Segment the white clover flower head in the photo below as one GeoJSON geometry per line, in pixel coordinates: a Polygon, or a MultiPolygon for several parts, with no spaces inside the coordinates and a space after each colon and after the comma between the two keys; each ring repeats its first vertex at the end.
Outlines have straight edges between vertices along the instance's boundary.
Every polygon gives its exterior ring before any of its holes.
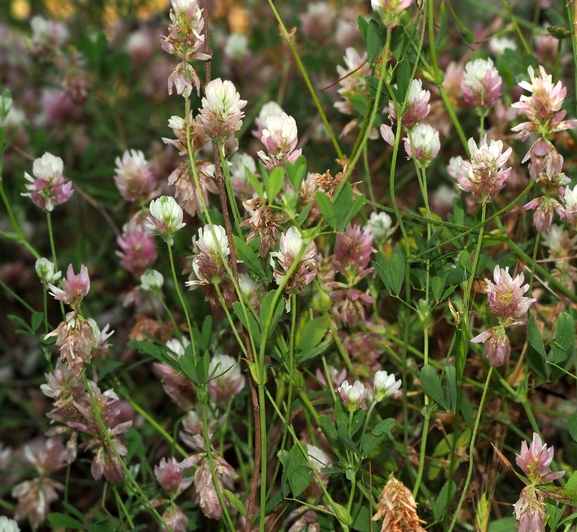
{"type": "Polygon", "coordinates": [[[501,95],[502,80],[492,60],[488,59],[477,59],[469,62],[465,65],[461,87],[463,94],[464,100],[469,104],[480,110],[484,113],[496,104],[501,95]]]}
{"type": "Polygon", "coordinates": [[[460,156],[450,157],[449,163],[447,167],[447,171],[449,175],[453,180],[457,181],[459,173],[465,172],[462,166],[464,159],[460,156]]]}
{"type": "Polygon", "coordinates": [[[162,274],[156,270],[150,269],[140,276],[141,283],[141,287],[144,291],[148,291],[154,293],[159,293],[163,287],[164,279],[162,274]]]}
{"type": "Polygon", "coordinates": [[[35,270],[43,285],[46,286],[50,283],[53,283],[59,279],[62,275],[60,271],[55,272],[55,265],[51,261],[46,258],[42,257],[37,260],[35,264],[35,270]]]}
{"type": "Polygon", "coordinates": [[[176,115],[174,115],[170,117],[168,121],[168,125],[175,133],[184,130],[186,124],[184,118],[181,117],[176,115]]]}
{"type": "Polygon", "coordinates": [[[436,157],[440,149],[439,132],[434,128],[426,124],[419,124],[408,134],[411,136],[404,139],[405,150],[409,158],[415,159],[424,167],[428,166],[432,160],[436,157]]]}
{"type": "MultiPolygon", "coordinates": [[[[562,243],[567,233],[562,226],[553,223],[549,231],[542,234],[542,243],[549,248],[552,254],[557,253],[563,248],[562,243]]],[[[577,185],[575,188],[577,189],[577,185]]]]}
{"type": "Polygon", "coordinates": [[[196,121],[204,130],[209,137],[215,140],[225,140],[233,136],[235,132],[241,129],[244,113],[240,110],[246,106],[247,100],[240,100],[240,95],[231,81],[227,80],[223,81],[219,78],[211,81],[205,88],[205,96],[202,100],[202,107],[196,121]]]}
{"type": "Polygon", "coordinates": [[[320,473],[323,468],[331,467],[332,462],[328,455],[318,447],[310,444],[306,444],[307,452],[311,462],[315,469],[320,473]]]}
{"type": "Polygon", "coordinates": [[[262,133],[262,141],[265,145],[271,154],[275,155],[292,151],[298,138],[298,131],[295,119],[291,116],[284,113],[272,115],[267,118],[265,122],[266,126],[262,133]]]}
{"type": "Polygon", "coordinates": [[[225,228],[219,225],[214,225],[211,229],[211,225],[205,225],[204,228],[199,228],[198,237],[196,243],[202,252],[208,255],[219,256],[219,248],[225,258],[230,255],[230,250],[227,236],[225,228]]]}
{"type": "Polygon", "coordinates": [[[301,234],[296,226],[291,226],[285,234],[284,246],[285,250],[285,254],[289,254],[295,257],[300,251],[304,244],[301,234]]]}
{"type": "Polygon", "coordinates": [[[256,294],[256,285],[249,275],[243,272],[239,274],[239,286],[241,291],[246,298],[250,300],[252,296],[256,294]]]}
{"type": "Polygon", "coordinates": [[[374,376],[374,401],[378,402],[395,393],[401,388],[402,382],[400,379],[396,381],[394,374],[389,374],[385,371],[377,371],[374,376]]]}
{"type": "Polygon", "coordinates": [[[478,59],[468,62],[465,66],[463,74],[464,79],[467,84],[475,88],[480,87],[482,84],[488,70],[496,69],[491,58],[486,59],[478,59]]]}
{"type": "Polygon", "coordinates": [[[395,229],[393,226],[393,220],[386,212],[382,211],[378,213],[372,212],[367,222],[367,226],[370,230],[376,242],[382,243],[389,239],[395,229]]]}
{"type": "Polygon", "coordinates": [[[5,516],[1,516],[0,519],[0,531],[5,532],[19,532],[20,530],[18,523],[16,521],[5,516]]]}
{"type": "Polygon", "coordinates": [[[196,4],[196,0],[171,0],[172,8],[175,13],[177,13],[186,12],[189,6],[196,4]]]}
{"type": "Polygon", "coordinates": [[[56,176],[62,175],[63,169],[63,160],[59,157],[55,156],[47,151],[42,157],[35,159],[33,166],[33,175],[37,178],[48,180],[52,180],[56,176]]]}
{"type": "Polygon", "coordinates": [[[240,100],[240,96],[232,82],[228,80],[224,80],[217,78],[208,83],[205,89],[205,96],[202,100],[202,107],[214,110],[218,110],[222,112],[236,111],[242,108],[246,105],[246,101],[240,100]]]}
{"type": "Polygon", "coordinates": [[[492,37],[489,42],[489,47],[491,51],[494,55],[498,56],[505,52],[506,49],[517,50],[517,46],[516,42],[512,39],[508,37],[492,37]]]}
{"type": "Polygon", "coordinates": [[[339,395],[347,407],[350,412],[356,411],[367,397],[368,391],[364,385],[359,381],[355,381],[353,385],[351,385],[345,380],[338,389],[339,395]]]}
{"type": "Polygon", "coordinates": [[[231,33],[228,37],[224,47],[224,52],[226,56],[236,61],[242,60],[244,56],[248,53],[248,40],[247,36],[242,34],[236,33],[231,33]]]}
{"type": "Polygon", "coordinates": [[[274,101],[269,101],[263,105],[259,113],[258,117],[263,124],[265,124],[267,119],[271,116],[276,115],[280,115],[284,112],[281,106],[274,101]]]}
{"type": "Polygon", "coordinates": [[[186,337],[182,337],[182,339],[172,339],[166,342],[166,347],[170,350],[172,354],[176,355],[177,358],[184,355],[186,347],[190,345],[190,341],[186,337]]]}
{"type": "Polygon", "coordinates": [[[186,225],[183,221],[183,211],[174,198],[170,196],[162,196],[157,199],[152,201],[149,208],[151,216],[147,220],[147,227],[161,236],[169,245],[173,245],[173,235],[179,230],[186,225]]]}
{"type": "Polygon", "coordinates": [[[213,356],[209,364],[208,374],[214,379],[217,379],[222,377],[231,378],[241,375],[241,370],[239,364],[231,356],[224,354],[218,354],[213,356]]]}

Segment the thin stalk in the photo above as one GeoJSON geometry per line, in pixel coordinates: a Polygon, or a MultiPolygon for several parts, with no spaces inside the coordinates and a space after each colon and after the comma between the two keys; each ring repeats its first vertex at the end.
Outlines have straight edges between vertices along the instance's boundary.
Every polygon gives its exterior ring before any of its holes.
{"type": "Polygon", "coordinates": [[[323,110],[314,88],[306,71],[293,41],[294,33],[288,32],[272,0],[267,0],[273,12],[281,30],[281,35],[289,47],[292,53],[298,68],[305,82],[327,131],[332,142],[338,157],[340,160],[344,160],[344,155],[340,147],[333,131],[323,110]]]}
{"type": "Polygon", "coordinates": [[[229,201],[232,211],[235,225],[235,229],[238,235],[242,235],[241,224],[241,219],[239,209],[238,211],[237,199],[232,188],[231,179],[229,170],[224,151],[224,146],[220,141],[217,145],[221,162],[225,162],[221,166],[224,177],[224,182],[229,201]]]}
{"type": "MultiPolygon", "coordinates": [[[[537,262],[537,257],[539,245],[540,243],[541,235],[539,232],[536,237],[534,246],[533,255],[533,260],[532,264],[536,264],[537,262]]],[[[531,268],[531,271],[529,283],[529,294],[533,293],[532,292],[534,278],[534,274],[535,272],[534,268],[531,268]]]]}
{"type": "Polygon", "coordinates": [[[32,307],[24,300],[9,287],[0,279],[0,287],[2,287],[6,292],[23,306],[31,313],[35,313],[35,309],[32,307]]]}
{"type": "Polygon", "coordinates": [[[266,387],[260,383],[258,386],[258,394],[259,404],[261,407],[259,411],[260,425],[261,456],[260,463],[260,477],[261,481],[260,492],[259,523],[259,531],[264,532],[265,530],[266,507],[267,461],[267,441],[266,427],[265,396],[266,387]]]}
{"type": "Polygon", "coordinates": [[[119,511],[119,515],[124,515],[128,524],[130,527],[130,529],[135,529],[134,524],[117,490],[116,486],[112,486],[112,490],[114,494],[116,502],[118,506],[121,511],[119,511]]]}
{"type": "Polygon", "coordinates": [[[511,2],[507,0],[503,0],[503,3],[507,12],[509,16],[515,32],[519,39],[522,44],[526,54],[530,54],[531,50],[528,45],[520,29],[517,19],[512,12],[511,2]]]}
{"type": "Polygon", "coordinates": [[[474,426],[469,449],[469,459],[468,472],[459,502],[455,511],[453,519],[447,532],[452,532],[467,494],[468,489],[471,481],[474,467],[474,452],[477,434],[490,382],[494,367],[491,366],[488,372],[485,385],[477,413],[474,426]]]}
{"type": "Polygon", "coordinates": [[[165,527],[169,532],[173,532],[171,527],[167,524],[143,492],[119,454],[111,439],[109,432],[101,416],[101,412],[95,398],[92,390],[89,384],[84,371],[81,374],[84,385],[89,395],[94,418],[109,448],[108,450],[112,452],[125,473],[126,477],[135,490],[135,493],[157,522],[165,527]]]}
{"type": "Polygon", "coordinates": [[[56,251],[51,219],[51,212],[47,211],[46,213],[47,223],[47,227],[48,231],[51,250],[52,257],[52,261],[54,264],[54,270],[58,272],[58,267],[56,251]]]}

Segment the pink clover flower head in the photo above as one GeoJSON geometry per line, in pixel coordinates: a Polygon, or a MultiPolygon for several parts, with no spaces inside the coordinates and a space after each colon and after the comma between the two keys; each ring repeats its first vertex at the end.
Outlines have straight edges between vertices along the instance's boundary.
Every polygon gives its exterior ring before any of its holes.
{"type": "Polygon", "coordinates": [[[150,215],[147,219],[147,227],[154,232],[162,237],[168,245],[172,246],[173,242],[173,237],[175,233],[186,225],[183,221],[183,211],[174,198],[170,196],[162,196],[150,203],[150,215]]]}
{"type": "Polygon", "coordinates": [[[522,95],[518,103],[513,103],[512,107],[516,109],[519,115],[525,114],[529,120],[511,129],[518,133],[517,137],[523,140],[529,137],[532,132],[539,132],[543,137],[551,133],[573,128],[577,126],[577,120],[562,121],[567,112],[560,110],[567,93],[567,90],[560,81],[554,85],[552,81],[552,76],[547,74],[543,67],[539,66],[539,77],[536,76],[533,67],[529,65],[528,70],[530,82],[524,81],[519,83],[520,87],[530,92],[531,96],[522,95]]]}
{"type": "Polygon", "coordinates": [[[527,477],[532,484],[548,482],[563,477],[566,471],[551,472],[550,465],[554,456],[554,447],[549,448],[542,441],[540,437],[537,433],[533,433],[533,438],[529,446],[524,440],[521,444],[521,451],[516,457],[516,463],[527,477]]]}
{"type": "Polygon", "coordinates": [[[371,230],[368,226],[363,229],[360,226],[349,224],[343,233],[338,234],[336,238],[334,252],[336,262],[335,266],[336,270],[349,278],[350,283],[354,284],[363,277],[373,271],[373,268],[368,268],[371,256],[374,251],[373,244],[373,235],[371,230]]]}
{"type": "Polygon", "coordinates": [[[205,89],[205,96],[202,100],[202,106],[197,121],[209,137],[215,140],[223,142],[234,135],[241,127],[244,114],[241,110],[247,105],[247,100],[241,100],[240,96],[232,82],[228,80],[222,81],[219,77],[209,82],[205,89]]]}
{"type": "Polygon", "coordinates": [[[301,154],[302,150],[295,150],[298,142],[298,132],[295,118],[284,113],[269,116],[266,120],[265,127],[262,132],[261,140],[269,154],[267,155],[261,150],[256,153],[263,162],[268,170],[272,170],[275,166],[281,166],[287,162],[294,163],[301,154]]]}
{"type": "Polygon", "coordinates": [[[140,276],[141,286],[142,290],[150,292],[154,294],[160,294],[164,283],[164,278],[162,274],[156,270],[150,269],[140,276]]]}
{"type": "MultiPolygon", "coordinates": [[[[430,106],[429,102],[430,96],[430,91],[422,89],[422,80],[418,79],[413,79],[408,92],[405,110],[402,116],[402,124],[406,129],[410,129],[420,123],[430,112],[430,106]]],[[[397,118],[395,108],[392,103],[389,107],[389,116],[392,122],[396,122],[397,118]]]]}
{"type": "MultiPolygon", "coordinates": [[[[174,504],[165,509],[162,515],[162,518],[164,521],[170,528],[174,532],[186,532],[187,529],[188,519],[180,507],[174,504]]],[[[160,528],[163,532],[167,530],[165,527],[160,528]]]]}
{"type": "Polygon", "coordinates": [[[401,17],[403,13],[413,2],[413,0],[371,0],[371,7],[380,17],[389,30],[397,26],[400,22],[401,17]]]}
{"type": "Polygon", "coordinates": [[[503,326],[498,326],[489,329],[481,333],[472,339],[471,340],[472,343],[485,343],[483,354],[488,360],[491,366],[498,367],[505,365],[509,362],[511,351],[511,345],[509,339],[503,326]]]}
{"type": "Polygon", "coordinates": [[[127,201],[135,202],[149,200],[159,193],[156,187],[156,180],[142,151],[136,150],[125,150],[121,160],[118,156],[115,161],[116,167],[114,179],[117,187],[123,198],[127,201]]]}
{"type": "Polygon", "coordinates": [[[426,168],[437,155],[440,149],[439,132],[434,128],[426,124],[419,124],[410,131],[404,139],[404,145],[408,158],[414,158],[421,166],[426,168]]]}
{"type": "Polygon", "coordinates": [[[168,492],[173,497],[175,497],[191,485],[194,478],[190,477],[184,478],[184,469],[181,464],[173,457],[169,459],[162,458],[159,464],[155,466],[154,471],[157,480],[164,490],[168,492]]]}
{"type": "Polygon", "coordinates": [[[374,401],[379,402],[399,391],[402,385],[402,379],[396,380],[396,379],[394,374],[390,374],[385,371],[380,370],[375,372],[374,379],[374,401]]]}
{"type": "Polygon", "coordinates": [[[211,397],[214,401],[224,405],[230,398],[239,394],[245,386],[245,378],[241,371],[240,364],[230,356],[223,354],[218,354],[213,357],[210,362],[208,372],[210,379],[208,383],[208,390],[211,397]]]}
{"type": "Polygon", "coordinates": [[[49,284],[56,282],[62,275],[60,271],[55,272],[55,265],[49,260],[43,257],[37,260],[35,264],[35,270],[45,289],[47,288],[49,284]]]}
{"type": "Polygon", "coordinates": [[[523,210],[535,210],[533,221],[533,225],[540,234],[550,231],[553,224],[554,215],[556,210],[563,218],[563,206],[553,197],[549,195],[535,198],[523,206],[523,210]]]}
{"type": "Polygon", "coordinates": [[[81,301],[88,293],[90,289],[90,280],[86,266],[82,265],[78,275],[74,274],[73,266],[70,264],[67,270],[67,278],[62,280],[62,289],[57,288],[54,284],[49,284],[51,294],[55,299],[63,302],[77,309],[81,301]]]}
{"type": "Polygon", "coordinates": [[[478,59],[468,62],[465,66],[461,83],[461,87],[465,102],[476,108],[481,115],[486,115],[487,111],[494,106],[501,96],[502,86],[502,80],[492,60],[488,59],[478,59]]]}
{"type": "Polygon", "coordinates": [[[11,494],[18,502],[14,517],[18,521],[28,518],[37,526],[41,525],[45,521],[46,517],[50,510],[51,503],[57,501],[59,498],[57,491],[64,491],[64,485],[45,476],[41,476],[32,480],[25,481],[18,484],[14,487],[11,494]]]}
{"type": "Polygon", "coordinates": [[[41,158],[37,158],[33,164],[33,172],[34,178],[25,172],[25,179],[31,182],[24,184],[29,193],[22,193],[22,196],[30,197],[35,204],[45,211],[51,212],[55,206],[65,203],[73,194],[73,184],[62,176],[63,168],[63,162],[61,158],[46,152],[41,158]]]}
{"type": "Polygon", "coordinates": [[[65,460],[66,452],[61,439],[59,438],[53,438],[45,439],[41,438],[32,441],[24,446],[23,451],[23,457],[24,461],[34,466],[39,475],[45,475],[66,467],[67,463],[65,460]]]}
{"type": "Polygon", "coordinates": [[[348,47],[345,52],[343,59],[346,65],[346,69],[339,65],[336,67],[339,78],[340,87],[337,92],[343,97],[343,101],[335,102],[334,107],[344,114],[355,114],[354,108],[350,100],[347,95],[347,93],[362,95],[368,94],[368,85],[365,77],[370,75],[370,66],[367,62],[367,51],[360,54],[352,47],[348,47]]]}
{"type": "Polygon", "coordinates": [[[120,258],[120,263],[122,267],[136,277],[140,277],[145,271],[151,269],[157,258],[157,250],[152,236],[145,231],[144,227],[140,228],[136,227],[125,227],[124,233],[117,237],[117,243],[120,249],[116,251],[116,255],[120,258]]]}
{"type": "Polygon", "coordinates": [[[531,305],[536,299],[522,296],[529,290],[529,284],[523,284],[524,280],[524,276],[521,272],[513,279],[509,273],[508,268],[501,268],[497,265],[493,272],[494,283],[485,278],[486,286],[486,290],[489,306],[493,314],[503,320],[512,320],[515,324],[519,323],[518,319],[526,313],[531,305]]]}
{"type": "Polygon", "coordinates": [[[356,411],[364,402],[368,394],[367,388],[359,381],[355,381],[353,385],[349,385],[348,381],[344,381],[337,391],[350,413],[356,411]]]}
{"type": "Polygon", "coordinates": [[[198,230],[198,237],[194,238],[193,242],[196,253],[192,259],[193,274],[197,277],[185,283],[193,289],[199,285],[203,285],[211,283],[218,283],[226,273],[224,265],[230,254],[230,249],[225,228],[218,225],[206,225],[198,230]]]}
{"type": "Polygon", "coordinates": [[[514,514],[516,521],[516,532],[545,532],[545,525],[548,515],[547,507],[544,501],[544,497],[541,490],[537,489],[533,486],[526,486],[521,492],[519,500],[514,505],[514,514]]]}
{"type": "Polygon", "coordinates": [[[463,190],[471,193],[478,199],[485,203],[491,200],[500,190],[504,188],[512,172],[512,168],[502,169],[502,167],[512,154],[512,147],[503,152],[503,143],[499,140],[492,140],[489,145],[485,135],[479,147],[473,138],[469,139],[468,143],[471,155],[471,160],[461,162],[461,171],[457,173],[458,187],[463,190]]]}
{"type": "Polygon", "coordinates": [[[279,287],[303,248],[298,267],[284,287],[288,290],[295,288],[302,289],[303,286],[310,284],[316,275],[316,261],[317,249],[315,244],[311,241],[306,247],[303,239],[297,227],[291,226],[280,238],[279,251],[270,253],[270,260],[271,266],[275,269],[273,274],[276,282],[279,287]],[[278,267],[275,263],[275,258],[278,263],[278,267]]]}

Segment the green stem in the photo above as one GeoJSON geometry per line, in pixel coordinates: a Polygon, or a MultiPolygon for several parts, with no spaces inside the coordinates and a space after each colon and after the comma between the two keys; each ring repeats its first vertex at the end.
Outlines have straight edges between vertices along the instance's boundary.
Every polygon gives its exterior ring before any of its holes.
{"type": "Polygon", "coordinates": [[[221,165],[227,194],[232,211],[235,225],[235,229],[238,235],[242,235],[241,224],[241,219],[237,203],[237,199],[232,188],[230,173],[224,151],[224,147],[222,143],[217,143],[217,145],[221,160],[221,165]]]}
{"type": "Polygon", "coordinates": [[[507,12],[509,16],[515,32],[519,39],[522,44],[526,54],[531,54],[531,50],[528,45],[520,29],[517,19],[512,12],[511,2],[508,0],[503,0],[503,3],[507,12]]]}
{"type": "Polygon", "coordinates": [[[137,496],[158,523],[163,525],[169,532],[173,532],[171,527],[165,522],[156,509],[150,502],[148,498],[143,492],[119,454],[110,437],[109,430],[103,421],[99,405],[97,403],[92,390],[89,384],[84,371],[81,374],[82,379],[90,398],[94,418],[108,446],[108,451],[112,452],[118,462],[121,466],[129,482],[133,487],[137,496]]]}
{"type": "Polygon", "coordinates": [[[0,287],[2,287],[6,292],[23,306],[31,313],[35,313],[35,309],[32,307],[9,287],[0,279],[0,287]]]}
{"type": "MultiPolygon", "coordinates": [[[[268,441],[266,431],[266,414],[264,406],[265,404],[265,392],[266,388],[263,384],[258,384],[258,396],[260,408],[259,411],[261,435],[261,453],[260,476],[261,481],[260,492],[259,523],[259,532],[265,532],[266,505],[267,465],[268,456],[267,455],[268,441]]],[[[271,397],[271,401],[274,405],[274,402],[271,397]]]]}
{"type": "Polygon", "coordinates": [[[112,487],[116,502],[118,506],[121,511],[119,511],[119,515],[124,515],[131,529],[135,529],[134,524],[117,490],[116,486],[112,487]]]}
{"type": "Polygon", "coordinates": [[[54,264],[54,270],[58,272],[58,267],[56,251],[54,238],[51,219],[51,212],[47,211],[46,213],[47,223],[47,227],[48,231],[51,250],[52,257],[52,261],[54,264]]]}
{"type": "Polygon", "coordinates": [[[476,438],[489,386],[494,367],[491,366],[488,372],[485,385],[477,413],[470,444],[469,453],[469,462],[467,475],[460,499],[454,514],[454,516],[450,526],[447,532],[452,532],[467,494],[468,489],[471,481],[474,467],[474,457],[476,438]]]}
{"type": "Polygon", "coordinates": [[[284,38],[292,53],[298,68],[308,88],[317,109],[330,137],[338,157],[341,160],[345,159],[343,153],[319,101],[314,88],[306,71],[293,41],[293,34],[288,32],[272,0],[267,0],[273,12],[281,30],[282,37],[284,38]]]}

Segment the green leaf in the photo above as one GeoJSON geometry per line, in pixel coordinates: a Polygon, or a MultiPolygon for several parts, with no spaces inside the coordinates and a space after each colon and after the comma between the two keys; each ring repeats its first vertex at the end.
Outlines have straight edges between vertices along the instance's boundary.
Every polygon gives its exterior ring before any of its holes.
{"type": "Polygon", "coordinates": [[[319,424],[323,432],[328,439],[337,440],[338,436],[337,430],[335,428],[331,420],[327,415],[324,414],[319,417],[319,424]]]}
{"type": "Polygon", "coordinates": [[[267,293],[261,304],[259,318],[260,330],[264,333],[268,323],[269,326],[267,338],[262,338],[262,341],[266,341],[271,335],[278,323],[278,321],[284,310],[284,302],[282,297],[278,297],[274,308],[272,309],[273,301],[277,292],[278,291],[272,290],[267,293]]]}
{"type": "Polygon", "coordinates": [[[400,249],[396,248],[393,254],[390,258],[385,256],[380,250],[377,254],[376,262],[373,262],[377,270],[377,273],[390,294],[399,295],[405,279],[405,258],[400,249]]]}
{"type": "Polygon", "coordinates": [[[456,368],[451,365],[445,367],[445,371],[447,378],[448,387],[447,394],[447,401],[450,406],[450,411],[455,413],[457,406],[457,385],[456,368]]]}
{"type": "Polygon", "coordinates": [[[377,436],[384,435],[388,434],[396,424],[395,420],[391,418],[387,418],[378,423],[373,429],[371,433],[377,436]]]}
{"type": "MultiPolygon", "coordinates": [[[[360,211],[365,204],[366,200],[365,196],[361,194],[360,196],[356,196],[354,200],[353,200],[338,226],[338,231],[344,231],[349,223],[360,211]]],[[[339,211],[339,209],[336,210],[339,211]]]]}
{"type": "Polygon", "coordinates": [[[44,314],[41,312],[35,312],[32,314],[31,321],[31,330],[34,334],[35,333],[41,324],[43,320],[44,314]]]}
{"type": "Polygon", "coordinates": [[[439,49],[442,41],[445,36],[447,28],[448,17],[447,16],[447,12],[444,1],[442,1],[440,7],[440,17],[439,28],[437,34],[434,45],[435,49],[439,49]]]}
{"type": "Polygon", "coordinates": [[[572,413],[574,414],[571,414],[568,420],[568,429],[570,434],[573,439],[573,440],[577,442],[577,413],[572,413]]]}
{"type": "Polygon", "coordinates": [[[385,35],[381,31],[379,24],[373,19],[368,24],[366,43],[367,47],[368,59],[369,64],[374,63],[382,51],[385,43],[385,35]]]}
{"type": "Polygon", "coordinates": [[[122,367],[125,365],[121,362],[117,361],[109,361],[103,368],[98,370],[98,376],[99,380],[103,379],[106,375],[112,372],[117,372],[115,371],[122,367]]]}
{"type": "Polygon", "coordinates": [[[318,207],[325,220],[333,230],[337,230],[339,219],[339,217],[331,201],[325,193],[321,191],[317,191],[315,194],[315,199],[318,207]]]}
{"type": "Polygon", "coordinates": [[[435,521],[441,521],[444,517],[447,509],[448,503],[453,497],[457,490],[457,486],[455,482],[449,479],[443,486],[436,499],[432,505],[435,521]]]}
{"type": "Polygon", "coordinates": [[[167,354],[165,349],[146,341],[141,340],[137,341],[133,340],[127,343],[127,346],[133,348],[137,349],[138,352],[142,354],[147,354],[166,364],[170,366],[174,369],[179,370],[179,366],[177,361],[173,358],[167,354]]]}
{"type": "Polygon", "coordinates": [[[397,88],[397,99],[399,103],[404,102],[408,91],[411,84],[411,67],[410,63],[406,60],[402,60],[397,66],[396,70],[397,88]]]}
{"type": "Polygon", "coordinates": [[[74,518],[65,514],[54,512],[56,513],[51,513],[46,517],[52,526],[61,527],[81,530],[85,528],[85,524],[74,518]]]}
{"type": "Polygon", "coordinates": [[[354,436],[363,425],[366,417],[366,413],[363,409],[359,409],[354,412],[351,422],[351,426],[350,431],[351,436],[354,436]]]}
{"type": "Polygon", "coordinates": [[[260,260],[256,253],[246,244],[244,240],[233,234],[233,239],[238,258],[243,261],[250,271],[262,279],[267,278],[260,260]]]}
{"type": "Polygon", "coordinates": [[[357,19],[358,28],[364,43],[365,43],[365,47],[367,44],[367,35],[369,23],[368,22],[363,16],[359,15],[357,19]]]}
{"type": "Polygon", "coordinates": [[[289,461],[284,473],[287,477],[291,492],[296,499],[308,486],[312,480],[312,471],[299,445],[294,445],[289,452],[289,461]]]}
{"type": "Polygon", "coordinates": [[[302,155],[297,158],[294,164],[287,162],[286,167],[287,174],[291,183],[296,191],[298,191],[306,175],[307,171],[307,167],[306,158],[302,155]]]}
{"type": "Polygon", "coordinates": [[[263,177],[269,203],[272,203],[276,197],[278,193],[282,188],[285,177],[285,171],[283,167],[277,165],[270,173],[266,178],[263,177]]]}
{"type": "Polygon", "coordinates": [[[540,355],[544,358],[547,356],[541,334],[538,329],[533,316],[529,320],[527,326],[527,335],[530,346],[540,355]]]}
{"type": "Polygon", "coordinates": [[[433,276],[431,279],[431,287],[434,299],[438,303],[441,299],[443,293],[444,285],[445,278],[441,279],[441,277],[437,276],[433,276]]]}
{"type": "MultiPolygon", "coordinates": [[[[64,501],[61,501],[61,503],[67,511],[75,516],[81,521],[85,520],[86,518],[81,512],[72,505],[64,501]]],[[[99,373],[99,377],[100,379],[100,375],[99,373]]]]}
{"type": "Polygon", "coordinates": [[[233,493],[229,489],[224,489],[224,492],[232,507],[236,509],[242,517],[246,517],[247,512],[246,508],[240,499],[233,493]]]}
{"type": "Polygon", "coordinates": [[[432,365],[428,364],[421,369],[420,375],[420,379],[424,390],[427,394],[432,399],[445,410],[448,410],[448,405],[442,390],[441,381],[432,365]]]}
{"type": "Polygon", "coordinates": [[[475,41],[475,36],[472,31],[465,27],[463,27],[462,29],[461,27],[461,32],[465,41],[469,44],[473,44],[475,41]]]}
{"type": "Polygon", "coordinates": [[[241,303],[236,301],[232,304],[234,313],[242,324],[249,332],[251,336],[254,340],[256,345],[260,345],[261,341],[261,333],[258,325],[251,312],[247,310],[246,319],[243,310],[241,303]]]}
{"type": "Polygon", "coordinates": [[[27,331],[32,332],[28,323],[18,316],[10,314],[8,317],[11,321],[19,325],[25,329],[27,331]]]}
{"type": "Polygon", "coordinates": [[[263,203],[264,204],[266,202],[265,197],[264,190],[259,179],[255,175],[248,167],[245,167],[245,173],[256,192],[258,196],[263,203]]]}
{"type": "Polygon", "coordinates": [[[575,325],[573,320],[569,314],[563,311],[558,317],[555,329],[555,341],[563,351],[567,351],[575,344],[575,325]]]}
{"type": "Polygon", "coordinates": [[[330,320],[327,315],[326,315],[307,322],[303,328],[298,341],[297,346],[303,354],[306,354],[317,346],[323,339],[330,325],[330,320]]]}

